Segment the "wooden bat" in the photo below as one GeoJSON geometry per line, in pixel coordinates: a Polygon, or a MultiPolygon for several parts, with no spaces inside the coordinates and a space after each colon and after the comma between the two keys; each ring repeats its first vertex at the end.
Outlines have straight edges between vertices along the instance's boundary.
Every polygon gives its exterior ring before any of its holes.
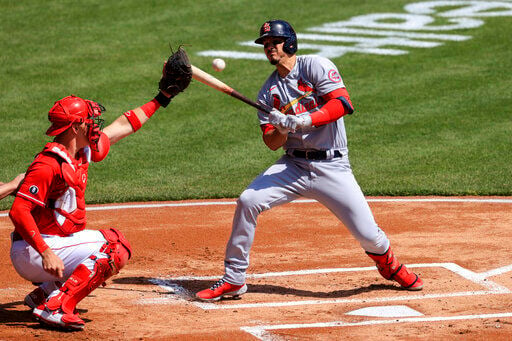
{"type": "Polygon", "coordinates": [[[192,65],[192,77],[206,85],[233,97],[246,103],[256,108],[261,111],[266,112],[268,115],[269,110],[260,104],[257,103],[243,95],[210,74],[192,65]]]}

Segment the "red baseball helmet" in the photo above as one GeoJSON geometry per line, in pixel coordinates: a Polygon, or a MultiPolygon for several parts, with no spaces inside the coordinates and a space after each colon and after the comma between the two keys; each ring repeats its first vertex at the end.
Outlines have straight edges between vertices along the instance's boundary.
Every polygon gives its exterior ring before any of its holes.
{"type": "Polygon", "coordinates": [[[63,98],[55,102],[48,114],[48,119],[52,124],[46,132],[47,135],[52,136],[58,135],[70,127],[74,123],[80,123],[85,122],[91,125],[96,124],[102,126],[103,122],[99,117],[105,109],[102,105],[93,101],[72,95],[63,98]]]}

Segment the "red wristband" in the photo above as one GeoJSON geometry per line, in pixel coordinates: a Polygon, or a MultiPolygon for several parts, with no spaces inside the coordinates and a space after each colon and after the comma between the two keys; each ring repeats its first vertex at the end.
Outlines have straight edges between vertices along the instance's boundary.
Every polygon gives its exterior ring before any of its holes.
{"type": "Polygon", "coordinates": [[[268,132],[272,130],[276,129],[272,124],[268,123],[266,124],[260,125],[261,130],[262,128],[263,135],[264,135],[268,132]]]}
{"type": "Polygon", "coordinates": [[[137,116],[131,109],[130,111],[126,112],[123,114],[128,120],[132,127],[134,131],[135,132],[140,129],[142,125],[139,118],[137,116]]]}
{"type": "Polygon", "coordinates": [[[144,112],[149,119],[156,111],[161,105],[160,104],[156,99],[154,99],[140,107],[144,112]]]}

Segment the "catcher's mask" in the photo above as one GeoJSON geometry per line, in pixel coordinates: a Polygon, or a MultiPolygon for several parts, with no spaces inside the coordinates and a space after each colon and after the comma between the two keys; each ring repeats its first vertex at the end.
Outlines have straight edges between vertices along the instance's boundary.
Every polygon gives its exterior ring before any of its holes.
{"type": "Polygon", "coordinates": [[[269,37],[275,37],[286,38],[283,46],[283,51],[289,54],[295,54],[298,48],[297,43],[297,37],[295,32],[291,25],[287,22],[283,20],[271,20],[266,22],[261,26],[260,31],[260,37],[254,41],[257,44],[263,44],[264,38],[269,37]]]}
{"type": "Polygon", "coordinates": [[[96,102],[72,95],[63,98],[55,102],[48,114],[48,119],[52,124],[45,133],[49,136],[56,136],[68,129],[74,123],[86,123],[88,127],[88,137],[90,141],[90,134],[93,127],[98,126],[100,130],[103,128],[104,120],[100,116],[106,109],[100,104],[96,102]]]}

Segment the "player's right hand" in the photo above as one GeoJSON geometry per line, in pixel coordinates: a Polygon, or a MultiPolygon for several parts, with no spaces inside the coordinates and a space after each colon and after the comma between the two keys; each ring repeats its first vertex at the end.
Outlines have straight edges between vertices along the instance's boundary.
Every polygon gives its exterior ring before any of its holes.
{"type": "Polygon", "coordinates": [[[42,252],[41,257],[42,255],[42,264],[45,271],[58,278],[63,278],[64,264],[60,257],[57,256],[51,249],[52,248],[48,248],[42,252]]]}
{"type": "Polygon", "coordinates": [[[281,134],[287,134],[290,130],[285,127],[286,117],[287,116],[283,114],[278,110],[274,108],[273,107],[268,116],[269,120],[270,125],[271,124],[278,129],[281,134]]]}

